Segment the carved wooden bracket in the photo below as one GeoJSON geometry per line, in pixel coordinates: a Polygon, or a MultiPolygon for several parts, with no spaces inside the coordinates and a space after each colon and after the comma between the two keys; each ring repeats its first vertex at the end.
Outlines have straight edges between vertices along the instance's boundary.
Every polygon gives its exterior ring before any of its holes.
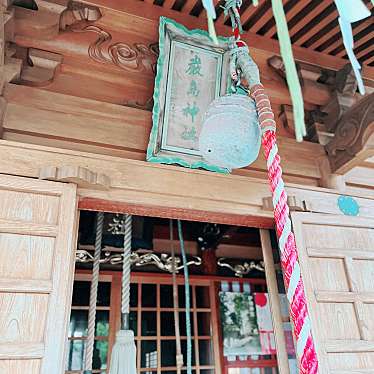
{"type": "Polygon", "coordinates": [[[2,8],[0,11],[2,14],[3,32],[3,42],[6,41],[11,40],[13,39],[14,31],[14,10],[8,6],[9,7],[3,7],[0,5],[2,8]]]}
{"type": "Polygon", "coordinates": [[[1,93],[5,82],[6,83],[19,78],[21,70],[22,64],[22,60],[18,59],[14,57],[16,51],[14,47],[7,42],[13,38],[13,29],[14,31],[13,22],[13,17],[14,13],[11,8],[7,8],[2,4],[0,4],[0,95],[1,93]]]}
{"type": "MultiPolygon", "coordinates": [[[[307,130],[307,139],[325,145],[329,143],[340,125],[338,125],[346,112],[357,102],[359,96],[357,94],[357,82],[350,63],[338,71],[326,70],[319,67],[297,61],[298,72],[303,88],[308,84],[326,84],[331,92],[331,97],[327,105],[305,113],[305,118],[307,130]]],[[[292,111],[292,107],[287,105],[282,105],[280,119],[282,120],[284,127],[290,134],[294,135],[294,128],[292,111]]],[[[282,77],[285,78],[285,71],[282,59],[278,56],[274,56],[268,60],[268,64],[282,77]]],[[[332,167],[334,173],[339,167],[339,162],[332,167]]],[[[330,147],[337,142],[342,142],[335,140],[330,147]]],[[[368,88],[369,93],[371,88],[368,88]]]]}
{"type": "Polygon", "coordinates": [[[291,135],[294,137],[295,135],[294,119],[293,114],[292,106],[288,105],[281,105],[281,112],[279,116],[279,118],[283,124],[284,129],[291,135]]]}
{"type": "Polygon", "coordinates": [[[48,84],[52,82],[55,76],[57,69],[61,65],[63,58],[61,55],[54,53],[46,51],[31,48],[27,50],[27,56],[24,62],[21,74],[20,81],[24,84],[31,86],[43,86],[48,84]]]}
{"type": "MultiPolygon", "coordinates": [[[[301,85],[303,87],[307,84],[306,81],[331,85],[335,78],[335,72],[331,70],[325,70],[318,66],[313,65],[298,61],[296,61],[296,66],[301,85]]],[[[281,57],[275,55],[268,59],[268,65],[274,69],[276,73],[284,79],[286,79],[286,75],[285,68],[283,61],[281,57]]]]}
{"type": "MultiPolygon", "coordinates": [[[[284,64],[282,58],[279,56],[272,56],[272,57],[268,59],[268,65],[274,69],[278,75],[282,77],[284,79],[286,79],[286,73],[284,64]]],[[[301,85],[303,85],[303,77],[300,70],[301,70],[300,65],[299,63],[296,63],[296,67],[301,85]]]]}
{"type": "Polygon", "coordinates": [[[66,10],[61,14],[60,21],[60,30],[65,30],[69,28],[78,24],[87,24],[87,22],[93,22],[98,20],[102,17],[102,13],[98,7],[87,5],[89,4],[84,4],[77,1],[70,1],[66,10]]]}
{"type": "Polygon", "coordinates": [[[36,0],[37,10],[30,9],[20,6],[14,6],[15,18],[15,35],[22,35],[33,38],[40,39],[51,39],[59,34],[59,27],[60,17],[62,13],[67,7],[68,0],[62,0],[57,3],[52,1],[44,0],[36,0]]]}
{"type": "Polygon", "coordinates": [[[4,59],[4,63],[3,82],[9,82],[17,80],[21,77],[20,76],[22,68],[22,59],[18,58],[15,57],[16,53],[16,49],[15,49],[14,45],[6,44],[5,47],[4,59]]]}
{"type": "MultiPolygon", "coordinates": [[[[293,196],[288,196],[287,202],[290,209],[290,211],[307,211],[305,201],[300,199],[299,197],[293,196]]],[[[267,197],[262,199],[263,205],[262,204],[262,209],[267,211],[271,211],[274,209],[273,206],[273,202],[271,197],[267,197]]]]}
{"type": "Polygon", "coordinates": [[[335,134],[332,140],[325,146],[329,159],[332,171],[339,174],[344,174],[365,159],[374,155],[374,92],[362,99],[351,108],[345,112],[337,124],[335,134]]]}
{"type": "MultiPolygon", "coordinates": [[[[317,110],[311,111],[305,111],[305,121],[307,133],[305,139],[309,141],[315,142],[319,143],[319,138],[317,132],[317,125],[320,121],[320,117],[321,113],[317,110]]],[[[284,104],[281,107],[281,111],[279,117],[282,123],[284,128],[290,135],[295,136],[295,131],[293,110],[292,106],[284,104]]]]}
{"type": "Polygon", "coordinates": [[[99,8],[75,1],[63,0],[56,1],[50,0],[35,0],[37,9],[31,9],[23,7],[20,5],[13,7],[15,16],[15,34],[37,39],[48,40],[52,39],[59,34],[60,30],[66,30],[66,28],[82,21],[86,23],[98,20],[102,16],[99,8]]]}
{"type": "Polygon", "coordinates": [[[68,166],[56,167],[50,166],[52,167],[44,167],[40,169],[39,174],[39,179],[49,180],[63,182],[69,182],[77,184],[81,188],[109,189],[111,185],[110,179],[107,175],[100,173],[93,172],[89,169],[78,166],[68,166]]]}
{"type": "Polygon", "coordinates": [[[357,100],[355,94],[357,90],[357,83],[351,64],[347,64],[340,70],[336,74],[335,80],[332,86],[332,93],[330,102],[320,110],[326,114],[323,123],[325,124],[327,131],[334,132],[337,126],[338,121],[342,116],[357,100]]]}
{"type": "Polygon", "coordinates": [[[2,97],[0,95],[0,140],[3,136],[3,122],[5,113],[6,105],[7,105],[6,100],[2,97]]]}

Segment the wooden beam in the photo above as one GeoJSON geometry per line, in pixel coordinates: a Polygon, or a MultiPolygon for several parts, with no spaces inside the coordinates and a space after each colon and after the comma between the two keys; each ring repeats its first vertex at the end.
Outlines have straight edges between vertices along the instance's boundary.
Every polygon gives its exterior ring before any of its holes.
{"type": "MultiPolygon", "coordinates": [[[[259,8],[259,7],[263,5],[260,1],[258,7],[255,7],[251,1],[247,8],[243,11],[241,15],[241,19],[242,25],[246,24],[252,16],[259,8]]],[[[224,22],[222,22],[222,25],[224,25],[224,22]]]]}
{"type": "Polygon", "coordinates": [[[326,117],[321,119],[322,121],[329,132],[334,133],[338,122],[341,117],[357,100],[356,92],[357,90],[357,81],[351,65],[348,62],[346,66],[337,72],[333,88],[330,102],[325,106],[321,108],[322,113],[326,113],[326,117]]]}
{"type": "MultiPolygon", "coordinates": [[[[290,20],[296,15],[303,9],[310,4],[310,0],[303,0],[305,1],[300,1],[297,3],[293,5],[293,6],[286,14],[287,23],[289,24],[290,20]]],[[[276,32],[276,25],[275,20],[273,24],[264,34],[264,36],[272,37],[276,32]]],[[[293,0],[289,0],[288,2],[292,1],[293,0]]]]}
{"type": "Polygon", "coordinates": [[[61,14],[67,9],[67,1],[61,1],[58,3],[46,0],[38,0],[38,9],[37,11],[22,7],[14,7],[15,16],[15,27],[18,32],[24,32],[31,36],[38,38],[52,39],[54,36],[58,35],[60,28],[60,20],[61,14]]]}
{"type": "Polygon", "coordinates": [[[370,58],[363,63],[367,65],[368,65],[373,63],[374,61],[374,55],[370,57],[368,57],[370,58]]]}
{"type": "MultiPolygon", "coordinates": [[[[160,16],[164,16],[175,19],[176,21],[186,25],[190,28],[195,28],[206,29],[206,20],[181,13],[177,11],[160,8],[135,0],[126,0],[125,2],[116,0],[82,0],[82,2],[115,12],[131,14],[132,16],[155,22],[155,29],[158,29],[158,21],[160,16]]],[[[331,69],[337,70],[346,64],[346,60],[327,55],[306,49],[294,44],[293,48],[294,56],[298,60],[331,69]]],[[[279,45],[277,41],[270,38],[247,32],[242,37],[243,40],[247,41],[252,50],[258,49],[262,49],[269,52],[279,54],[279,45]]],[[[231,35],[231,27],[217,24],[215,28],[220,35],[231,35]]],[[[374,81],[374,68],[367,67],[363,72],[364,77],[374,81]]],[[[337,15],[335,13],[334,16],[330,16],[331,20],[337,15]]]]}
{"type": "MultiPolygon", "coordinates": [[[[339,57],[343,57],[346,54],[341,35],[340,27],[338,25],[335,29],[337,34],[338,32],[339,34],[339,38],[334,42],[324,49],[324,53],[329,53],[335,50],[337,47],[342,46],[342,51],[339,52],[335,54],[335,55],[339,57]]],[[[369,18],[365,20],[355,27],[353,27],[353,35],[354,37],[359,33],[372,25],[373,22],[370,16],[369,18]]],[[[370,9],[374,6],[370,4],[370,9]]]]}
{"type": "MultiPolygon", "coordinates": [[[[273,18],[273,13],[271,5],[262,16],[258,19],[257,20],[254,25],[249,28],[250,32],[254,33],[258,33],[259,30],[269,21],[273,18]]],[[[283,4],[283,6],[286,2],[286,0],[282,0],[283,4]]]]}
{"type": "Polygon", "coordinates": [[[162,5],[165,9],[169,9],[172,8],[176,0],[164,0],[163,4],[162,5]]]}
{"type": "Polygon", "coordinates": [[[299,22],[289,29],[290,37],[292,37],[303,28],[307,26],[309,22],[313,19],[319,14],[326,8],[331,4],[328,3],[330,2],[322,1],[314,7],[306,16],[303,20],[302,22],[299,22]]]}
{"type": "MultiPolygon", "coordinates": [[[[355,53],[356,57],[359,59],[363,57],[367,54],[372,53],[374,50],[373,44],[371,44],[371,45],[364,49],[360,51],[355,53]]],[[[369,38],[369,40],[371,39],[373,38],[369,38]]],[[[374,36],[374,33],[373,34],[374,36]]],[[[358,46],[357,47],[358,49],[358,46]]]]}
{"type": "Polygon", "coordinates": [[[350,109],[345,112],[337,124],[334,138],[325,146],[328,153],[332,171],[339,174],[344,174],[368,158],[374,155],[374,93],[365,97],[350,109]]]}
{"type": "Polygon", "coordinates": [[[196,4],[197,0],[186,0],[185,4],[183,6],[183,11],[188,14],[189,14],[196,4]]]}
{"type": "MultiPolygon", "coordinates": [[[[0,140],[0,174],[18,175],[38,179],[40,168],[52,165],[59,166],[68,165],[83,166],[97,173],[104,173],[111,176],[111,186],[109,190],[99,190],[91,188],[79,188],[80,207],[113,212],[126,212],[134,214],[186,219],[269,228],[273,225],[273,213],[262,209],[263,199],[270,196],[268,181],[234,175],[221,175],[210,172],[163,165],[157,165],[139,161],[122,159],[115,157],[23,144],[0,140]]],[[[341,215],[337,202],[339,192],[322,188],[287,184],[287,193],[297,199],[305,201],[308,210],[341,215]]],[[[353,194],[360,206],[360,216],[374,218],[374,194],[369,191],[353,194]]]]}
{"type": "MultiPolygon", "coordinates": [[[[340,45],[343,45],[339,23],[337,23],[333,28],[309,45],[308,48],[316,49],[321,46],[327,41],[334,36],[337,35],[340,37],[338,39],[327,47],[323,49],[323,53],[329,53],[331,52],[340,45]]],[[[360,22],[352,27],[354,37],[366,28],[372,27],[373,22],[371,17],[368,17],[367,19],[360,22]]],[[[371,3],[365,4],[371,12],[374,6],[372,3],[371,3]]],[[[358,43],[362,44],[360,39],[355,41],[355,48],[359,46],[358,43]]],[[[345,53],[341,54],[337,54],[334,56],[344,57],[345,53]]],[[[368,28],[368,32],[366,37],[371,34],[368,28]]],[[[370,36],[373,38],[373,35],[370,36]]]]}
{"type": "Polygon", "coordinates": [[[77,166],[71,167],[72,166],[56,167],[51,166],[49,167],[44,167],[40,169],[39,179],[45,180],[49,180],[62,182],[73,183],[77,184],[81,188],[87,187],[92,188],[96,188],[108,190],[110,187],[110,179],[107,175],[95,173],[86,168],[77,166]]]}
{"type": "MultiPolygon", "coordinates": [[[[306,42],[317,32],[325,27],[338,18],[338,13],[336,8],[334,8],[333,11],[326,16],[318,22],[314,22],[305,34],[303,35],[294,42],[295,45],[300,46],[304,44],[306,42]]],[[[330,2],[331,6],[332,2],[330,2]]]]}
{"type": "MultiPolygon", "coordinates": [[[[53,93],[34,88],[8,84],[5,90],[5,99],[9,102],[4,123],[4,138],[39,144],[104,154],[128,158],[145,160],[145,151],[147,146],[151,123],[151,113],[146,111],[92,100],[53,93]]],[[[279,136],[278,145],[282,153],[284,171],[286,175],[311,178],[316,181],[320,176],[319,167],[315,161],[316,157],[325,155],[325,151],[321,145],[309,142],[297,143],[295,140],[279,136]]],[[[261,152],[258,159],[250,168],[237,171],[241,173],[246,170],[253,170],[266,172],[266,162],[261,152]]]]}

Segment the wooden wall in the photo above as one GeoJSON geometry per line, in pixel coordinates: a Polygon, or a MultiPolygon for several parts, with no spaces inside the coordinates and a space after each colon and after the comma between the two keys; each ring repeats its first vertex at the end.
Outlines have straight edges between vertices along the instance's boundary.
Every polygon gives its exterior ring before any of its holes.
{"type": "MultiPolygon", "coordinates": [[[[151,114],[155,64],[157,59],[158,19],[161,14],[171,17],[191,27],[205,27],[205,19],[182,15],[178,12],[133,0],[104,2],[97,0],[78,4],[79,12],[61,6],[51,14],[39,7],[39,12],[15,7],[12,41],[12,59],[21,60],[23,65],[20,75],[4,86],[3,97],[6,102],[0,135],[5,140],[41,145],[144,161],[151,125],[151,114]],[[92,12],[94,20],[89,17],[92,12]]],[[[268,59],[278,52],[275,41],[247,34],[245,38],[250,38],[253,57],[260,67],[263,81],[270,95],[278,126],[279,144],[286,181],[303,185],[323,186],[326,172],[326,154],[323,146],[310,142],[296,143],[291,132],[285,128],[280,118],[281,106],[291,104],[290,96],[285,82],[268,64],[268,59]]],[[[313,110],[328,103],[331,98],[330,87],[310,80],[303,90],[306,110],[313,110]]],[[[313,65],[320,64],[329,69],[337,69],[345,64],[344,60],[295,47],[295,56],[302,61],[313,65]]],[[[263,155],[249,168],[238,170],[234,174],[266,179],[266,165],[263,155]]],[[[366,182],[353,171],[348,175],[347,182],[362,187],[366,182]]],[[[216,29],[220,33],[231,33],[228,27],[221,25],[216,29]]],[[[372,171],[372,164],[367,162],[362,167],[372,171]]],[[[365,75],[370,78],[372,74],[370,69],[365,75]]]]}

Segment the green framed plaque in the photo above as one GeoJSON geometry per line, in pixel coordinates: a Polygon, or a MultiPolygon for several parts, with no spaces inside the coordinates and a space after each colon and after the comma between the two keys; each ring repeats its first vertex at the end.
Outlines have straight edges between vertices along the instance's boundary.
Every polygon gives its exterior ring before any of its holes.
{"type": "Polygon", "coordinates": [[[226,169],[207,164],[202,158],[198,148],[198,140],[205,111],[211,102],[216,98],[227,93],[227,86],[229,81],[229,38],[218,38],[219,44],[215,45],[206,31],[199,30],[189,30],[182,25],[168,18],[161,17],[159,29],[159,46],[160,52],[157,64],[157,70],[154,93],[153,122],[147,153],[147,161],[168,164],[175,164],[191,168],[201,168],[213,171],[227,172],[226,169]]]}

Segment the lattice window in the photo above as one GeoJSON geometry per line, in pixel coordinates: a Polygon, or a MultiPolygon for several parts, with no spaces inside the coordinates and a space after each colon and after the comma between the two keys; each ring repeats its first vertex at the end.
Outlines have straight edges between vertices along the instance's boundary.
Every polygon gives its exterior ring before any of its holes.
{"type": "MultiPolygon", "coordinates": [[[[156,275],[146,276],[134,273],[131,286],[131,309],[130,320],[131,328],[135,333],[138,352],[137,359],[137,366],[140,373],[154,374],[161,373],[176,373],[176,346],[172,286],[171,276],[156,275]]],[[[217,311],[215,305],[215,289],[214,282],[208,280],[192,278],[190,291],[191,297],[191,316],[192,342],[192,357],[193,373],[210,374],[215,373],[215,365],[216,359],[215,354],[219,356],[219,351],[217,335],[217,311]]],[[[186,333],[185,298],[183,279],[178,277],[178,296],[179,300],[178,311],[179,315],[182,352],[186,361],[187,340],[186,333]]],[[[186,370],[184,366],[182,373],[186,370]]]]}
{"type": "MultiPolygon", "coordinates": [[[[89,276],[82,275],[77,275],[74,283],[71,313],[68,337],[68,342],[66,358],[66,373],[82,373],[86,347],[90,286],[89,276]]],[[[106,374],[109,348],[110,317],[111,311],[111,297],[112,289],[110,276],[105,276],[100,279],[98,290],[98,296],[96,316],[96,321],[95,342],[93,360],[93,373],[101,373],[106,374]]]]}
{"type": "MultiPolygon", "coordinates": [[[[193,374],[275,374],[277,364],[275,355],[237,357],[229,359],[223,355],[223,344],[219,310],[218,294],[222,287],[222,282],[228,284],[229,290],[236,291],[266,292],[265,280],[244,279],[240,280],[230,278],[191,276],[191,322],[192,326],[193,374]]],[[[176,374],[176,345],[171,275],[166,274],[132,273],[130,328],[134,331],[138,353],[137,358],[138,373],[155,374],[176,374]]],[[[97,312],[97,326],[96,331],[94,373],[103,373],[108,374],[106,370],[115,336],[120,323],[120,272],[103,271],[100,277],[97,312]]],[[[90,271],[80,271],[76,276],[74,289],[67,355],[67,373],[82,374],[87,327],[90,281],[90,271]]],[[[184,283],[183,276],[178,276],[178,284],[179,312],[182,351],[185,361],[187,341],[186,332],[184,283]]],[[[181,373],[186,374],[185,366],[181,373]]]]}

